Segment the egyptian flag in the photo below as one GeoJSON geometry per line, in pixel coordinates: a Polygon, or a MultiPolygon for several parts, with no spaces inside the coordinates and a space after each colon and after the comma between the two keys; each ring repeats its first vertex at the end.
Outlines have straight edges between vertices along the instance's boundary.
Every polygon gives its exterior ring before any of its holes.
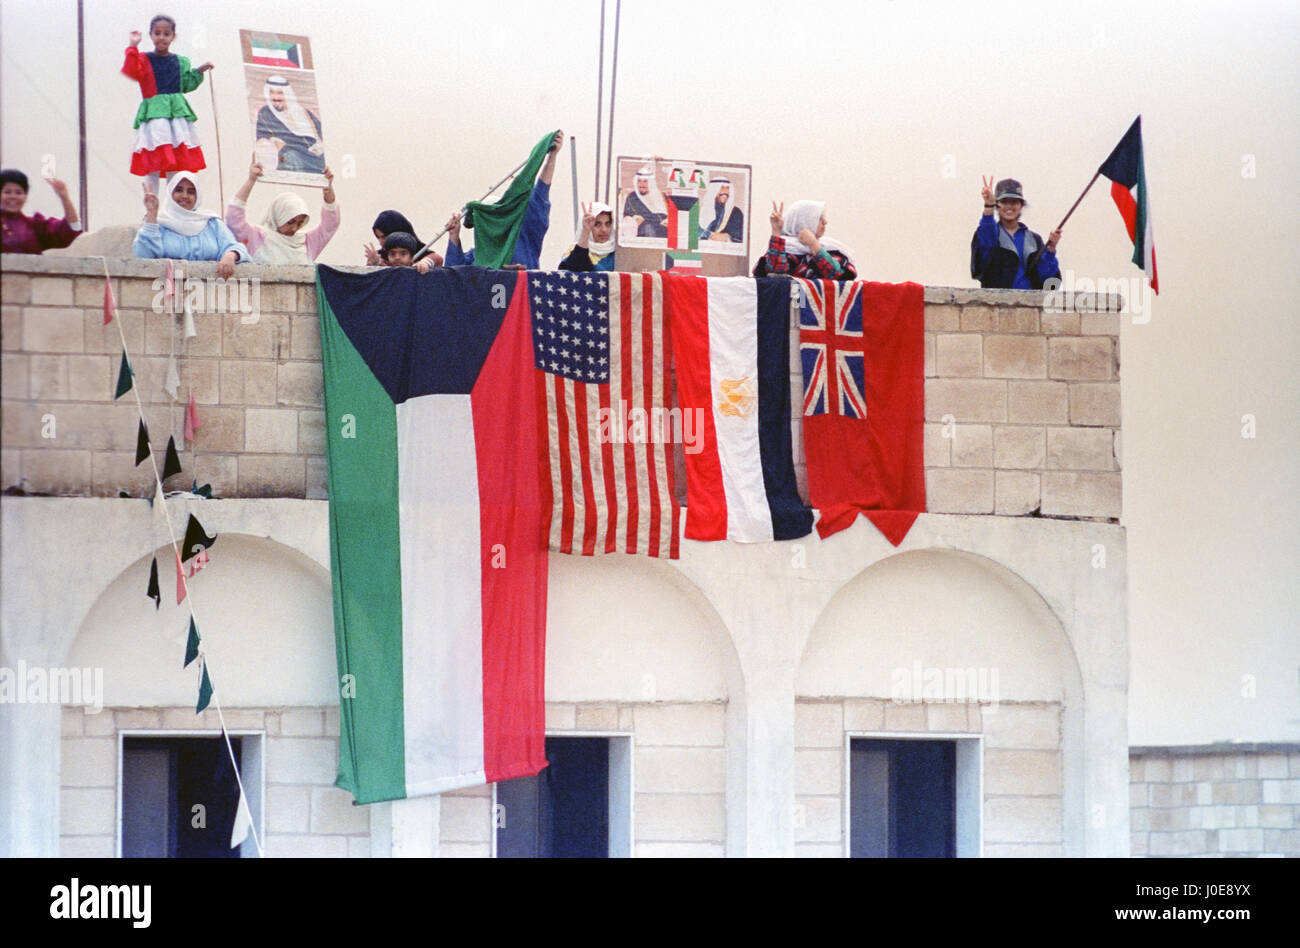
{"type": "Polygon", "coordinates": [[[338,785],[364,803],[437,793],[537,773],[545,766],[543,688],[547,576],[532,335],[528,318],[526,274],[474,268],[437,269],[427,274],[396,267],[365,275],[320,267],[317,276],[323,358],[334,620],[341,699],[338,785]]]}
{"type": "Polygon", "coordinates": [[[1112,181],[1111,192],[1134,246],[1132,262],[1144,270],[1152,291],[1158,294],[1158,282],[1151,216],[1147,191],[1141,131],[1141,116],[1138,116],[1110,155],[1099,169],[1099,173],[1112,181]]]}
{"type": "Polygon", "coordinates": [[[819,510],[818,533],[823,539],[854,524],[860,512],[873,522],[893,545],[899,545],[926,504],[923,447],[924,399],[924,321],[923,288],[917,283],[894,284],[800,279],[799,325],[803,391],[804,438],[810,503],[819,510]]]}
{"type": "Polygon", "coordinates": [[[694,439],[684,445],[688,489],[686,535],[689,539],[752,542],[793,539],[811,533],[812,513],[798,498],[793,461],[791,425],[790,356],[791,283],[788,279],[712,278],[666,275],[662,277],[677,369],[677,389],[685,433],[694,429],[694,439]]]}

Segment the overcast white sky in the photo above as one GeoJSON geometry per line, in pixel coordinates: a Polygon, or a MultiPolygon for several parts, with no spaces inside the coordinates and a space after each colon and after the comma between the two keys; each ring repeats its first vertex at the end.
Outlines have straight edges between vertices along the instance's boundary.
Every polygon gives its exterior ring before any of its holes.
{"type": "MultiPolygon", "coordinates": [[[[1132,743],[1300,738],[1300,307],[1296,302],[1300,181],[1300,8],[1293,2],[1014,3],[629,0],[623,4],[614,153],[692,157],[753,165],[752,219],[762,224],[772,200],[825,199],[832,234],[854,248],[864,278],[969,287],[968,246],[979,211],[980,174],[1019,177],[1032,204],[1024,219],[1046,236],[1138,113],[1142,113],[1162,288],[1148,323],[1123,329],[1124,521],[1129,533],[1132,743]],[[1257,676],[1257,698],[1242,697],[1242,675],[1257,676]],[[1245,414],[1256,418],[1257,438],[1240,436],[1245,414]]],[[[357,263],[374,214],[390,206],[404,211],[428,239],[457,207],[514,167],[543,133],[558,126],[577,136],[580,190],[589,199],[593,181],[599,1],[374,4],[172,0],[162,7],[179,21],[176,52],[214,63],[227,200],[246,173],[252,135],[244,116],[238,28],[307,33],[314,43],[329,161],[356,174],[337,181],[344,223],[321,262],[357,263]]],[[[29,209],[52,214],[59,206],[38,175],[46,156],[77,191],[76,17],[74,0],[4,0],[0,161],[26,170],[34,182],[29,209]]],[[[118,74],[127,35],[160,10],[152,0],[89,0],[86,6],[91,225],[139,221],[139,182],[127,173],[138,87],[118,74]]],[[[1059,246],[1063,266],[1091,279],[1136,276],[1120,221],[1102,181],[1074,215],[1059,246]]],[[[571,244],[571,173],[567,150],[557,171],[544,265],[554,265],[571,244]]],[[[207,84],[190,96],[209,163],[203,203],[218,206],[213,111],[207,84]]],[[[277,189],[260,184],[251,203],[256,215],[277,189]]]]}

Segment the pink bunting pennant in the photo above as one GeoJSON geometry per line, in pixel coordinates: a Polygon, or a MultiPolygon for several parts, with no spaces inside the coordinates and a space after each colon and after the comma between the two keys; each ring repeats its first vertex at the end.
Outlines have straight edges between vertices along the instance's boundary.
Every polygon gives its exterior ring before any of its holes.
{"type": "Polygon", "coordinates": [[[111,287],[111,281],[106,274],[105,281],[103,307],[103,325],[107,325],[112,321],[115,316],[115,304],[111,287]]]}
{"type": "Polygon", "coordinates": [[[204,568],[209,563],[207,550],[203,549],[192,558],[190,565],[190,569],[188,574],[189,578],[193,578],[195,574],[204,568]]]}
{"type": "Polygon", "coordinates": [[[177,604],[179,605],[184,600],[186,592],[185,577],[183,568],[179,553],[177,552],[175,558],[177,577],[177,604]]]}
{"type": "Polygon", "coordinates": [[[184,437],[185,441],[192,444],[195,439],[195,430],[201,426],[192,392],[191,392],[186,410],[184,432],[184,437]]]}

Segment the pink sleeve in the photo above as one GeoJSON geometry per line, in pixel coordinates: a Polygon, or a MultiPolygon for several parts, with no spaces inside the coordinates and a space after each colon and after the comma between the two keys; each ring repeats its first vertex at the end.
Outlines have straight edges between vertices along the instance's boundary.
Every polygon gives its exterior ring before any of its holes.
{"type": "Polygon", "coordinates": [[[237,239],[245,244],[250,255],[254,254],[264,241],[264,235],[261,229],[247,221],[245,210],[243,206],[232,203],[227,207],[226,218],[226,224],[237,239]]]}
{"type": "Polygon", "coordinates": [[[325,246],[335,234],[340,224],[340,213],[336,204],[332,207],[322,207],[320,224],[306,235],[306,248],[308,255],[312,260],[316,259],[325,246]]]}

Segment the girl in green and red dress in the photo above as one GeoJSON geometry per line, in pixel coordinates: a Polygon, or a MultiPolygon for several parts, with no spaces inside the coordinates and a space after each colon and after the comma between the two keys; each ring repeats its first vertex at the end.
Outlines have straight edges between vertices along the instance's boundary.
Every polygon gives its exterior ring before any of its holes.
{"type": "Polygon", "coordinates": [[[176,23],[171,17],[159,14],[150,21],[150,37],[154,46],[154,52],[141,53],[138,48],[142,38],[139,31],[131,32],[122,73],[139,83],[143,99],[136,116],[134,126],[136,130],[131,166],[131,173],[146,177],[151,190],[157,193],[159,179],[178,171],[198,171],[206,167],[194,123],[197,118],[184,96],[202,84],[204,72],[212,68],[210,61],[192,69],[189,59],[169,51],[176,34],[176,23]]]}

